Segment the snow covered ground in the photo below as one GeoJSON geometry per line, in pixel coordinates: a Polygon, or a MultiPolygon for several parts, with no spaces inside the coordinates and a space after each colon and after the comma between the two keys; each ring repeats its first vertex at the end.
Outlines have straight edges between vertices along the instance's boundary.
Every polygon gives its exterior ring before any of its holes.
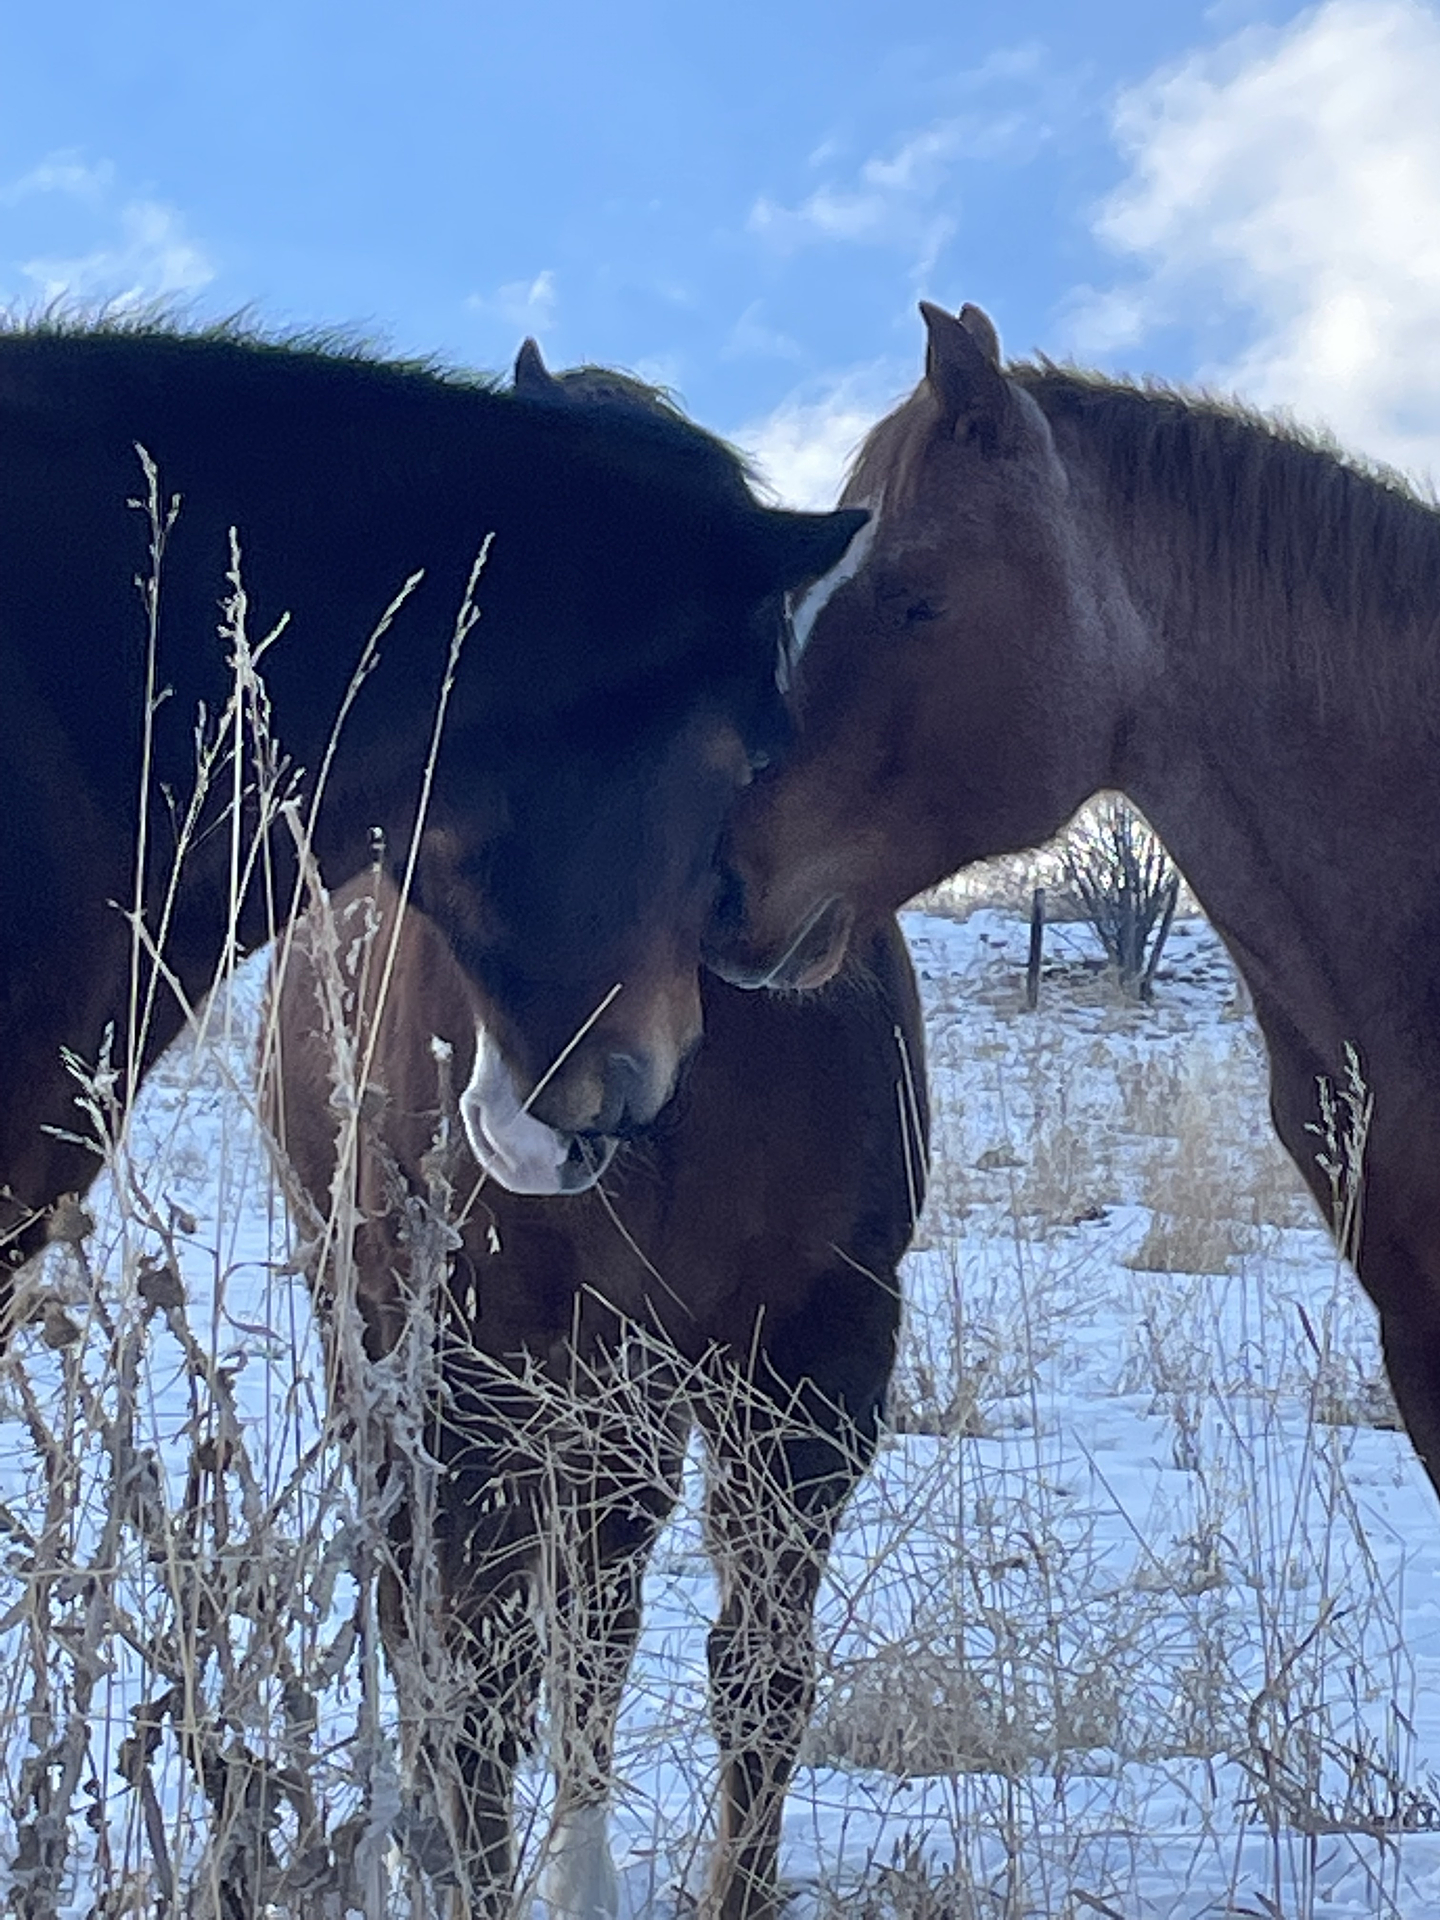
{"type": "MultiPolygon", "coordinates": [[[[962,922],[916,912],[906,921],[928,1008],[936,1139],[932,1196],[906,1273],[910,1314],[888,1438],[849,1512],[821,1600],[822,1694],[787,1816],[783,1868],[800,1916],[1123,1916],[1423,1916],[1440,1913],[1440,1532],[1433,1498],[1388,1407],[1370,1312],[1267,1128],[1261,1051],[1218,942],[1201,921],[1176,925],[1151,1008],[1120,1005],[1082,928],[1052,927],[1039,1010],[1021,1010],[1027,928],[985,909],[962,922]]],[[[276,1722],[276,1671],[334,1677],[317,1710],[293,1716],[294,1734],[342,1810],[358,1732],[345,1484],[319,1448],[323,1364],[303,1283],[283,1269],[285,1233],[243,1087],[259,974],[251,967],[209,1045],[175,1051],[146,1089],[135,1154],[180,1258],[195,1349],[212,1360],[207,1400],[164,1312],[166,1283],[123,1247],[145,1236],[97,1198],[92,1263],[159,1302],[131,1403],[124,1512],[152,1514],[149,1556],[207,1509],[199,1429],[212,1436],[215,1400],[232,1396],[256,1471],[233,1547],[214,1557],[248,1637],[233,1638],[225,1741],[276,1722]],[[257,1661],[272,1626],[246,1555],[269,1524],[294,1543],[294,1608],[280,1668],[257,1661]],[[248,1721],[243,1670],[253,1653],[258,1675],[248,1721]]],[[[162,1686],[144,1652],[161,1582],[106,1519],[118,1445],[113,1351],[90,1294],[60,1262],[52,1270],[0,1399],[0,1717],[10,1732],[0,1850],[17,1889],[54,1836],[35,1809],[60,1803],[65,1766],[78,1767],[61,1911],[88,1915],[101,1891],[158,1904],[155,1822],[172,1864],[196,1844],[179,1762],[160,1741],[145,1793],[134,1740],[162,1686]],[[105,1543],[126,1554],[122,1603],[94,1637],[105,1543]]],[[[703,1707],[704,1637],[713,1601],[692,1491],[652,1563],[646,1629],[624,1712],[614,1839],[630,1912],[674,1916],[698,1882],[715,1778],[703,1707]]]]}

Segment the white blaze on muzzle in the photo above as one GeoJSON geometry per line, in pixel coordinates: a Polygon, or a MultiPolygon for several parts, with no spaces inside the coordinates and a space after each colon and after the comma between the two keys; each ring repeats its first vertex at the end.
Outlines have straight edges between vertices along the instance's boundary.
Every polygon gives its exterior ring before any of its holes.
{"type": "Polygon", "coordinates": [[[601,1175],[613,1149],[605,1141],[585,1142],[550,1128],[530,1114],[500,1049],[483,1024],[477,1023],[475,1059],[470,1079],[460,1099],[461,1114],[470,1146],[483,1171],[508,1191],[524,1195],[554,1195],[583,1191],[601,1175]]]}

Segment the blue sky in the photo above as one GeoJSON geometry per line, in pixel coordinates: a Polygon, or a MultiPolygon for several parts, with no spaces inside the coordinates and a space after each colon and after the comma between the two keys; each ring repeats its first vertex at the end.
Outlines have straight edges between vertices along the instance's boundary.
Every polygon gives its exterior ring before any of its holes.
{"type": "Polygon", "coordinates": [[[1207,8],[1188,0],[910,1],[902,8],[843,0],[730,0],[721,8],[648,0],[372,3],[329,0],[131,0],[20,8],[0,12],[0,301],[25,308],[59,293],[84,299],[173,296],[203,316],[251,307],[262,322],[360,325],[397,347],[500,368],[530,331],[556,364],[596,358],[667,381],[699,418],[756,451],[786,498],[825,500],[849,445],[918,372],[917,297],[987,305],[1008,347],[1216,384],[1330,423],[1347,442],[1420,472],[1440,469],[1440,10],[1438,0],[1227,0],[1207,8]]]}

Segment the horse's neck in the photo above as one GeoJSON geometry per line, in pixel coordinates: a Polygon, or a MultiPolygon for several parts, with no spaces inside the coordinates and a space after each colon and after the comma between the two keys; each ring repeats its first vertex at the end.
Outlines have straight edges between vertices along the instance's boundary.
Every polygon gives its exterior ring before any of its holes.
{"type": "Polygon", "coordinates": [[[1394,726],[1347,699],[1361,681],[1352,610],[1337,616],[1306,594],[1268,594],[1253,634],[1243,631],[1244,569],[1256,570],[1256,554],[1228,545],[1199,511],[1172,497],[1111,515],[1106,529],[1123,589],[1117,591],[1145,634],[1116,782],[1144,809],[1238,959],[1258,999],[1283,1013],[1321,1060],[1338,1061],[1344,1041],[1361,1039],[1384,991],[1382,946],[1393,945],[1394,928],[1440,889],[1434,822],[1440,815],[1440,744],[1427,714],[1411,702],[1394,726]]]}
{"type": "Polygon", "coordinates": [[[1338,1061],[1344,1040],[1357,1038],[1350,999],[1337,982],[1336,954],[1332,930],[1338,918],[1338,904],[1323,861],[1297,855],[1296,819],[1279,820],[1255,790],[1237,785],[1207,752],[1203,737],[1138,764],[1122,783],[1160,835],[1208,917],[1225,938],[1259,1005],[1280,1008],[1320,1061],[1338,1061]]]}

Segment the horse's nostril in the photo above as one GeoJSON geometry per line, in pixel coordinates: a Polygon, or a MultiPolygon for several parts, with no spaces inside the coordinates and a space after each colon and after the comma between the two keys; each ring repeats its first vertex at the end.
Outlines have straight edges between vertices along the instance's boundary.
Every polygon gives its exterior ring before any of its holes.
{"type": "Polygon", "coordinates": [[[712,911],[712,924],[716,933],[728,936],[733,935],[743,926],[745,902],[743,882],[733,868],[727,865],[721,868],[712,911]]]}
{"type": "Polygon", "coordinates": [[[653,1116],[648,1110],[646,1068],[637,1056],[627,1052],[614,1052],[607,1058],[603,1075],[601,1105],[593,1126],[594,1133],[615,1136],[647,1123],[653,1116]]]}
{"type": "Polygon", "coordinates": [[[558,1134],[591,1141],[623,1138],[649,1128],[669,1089],[653,1057],[617,1049],[566,1063],[570,1070],[551,1077],[525,1106],[530,1117],[558,1134]]]}

